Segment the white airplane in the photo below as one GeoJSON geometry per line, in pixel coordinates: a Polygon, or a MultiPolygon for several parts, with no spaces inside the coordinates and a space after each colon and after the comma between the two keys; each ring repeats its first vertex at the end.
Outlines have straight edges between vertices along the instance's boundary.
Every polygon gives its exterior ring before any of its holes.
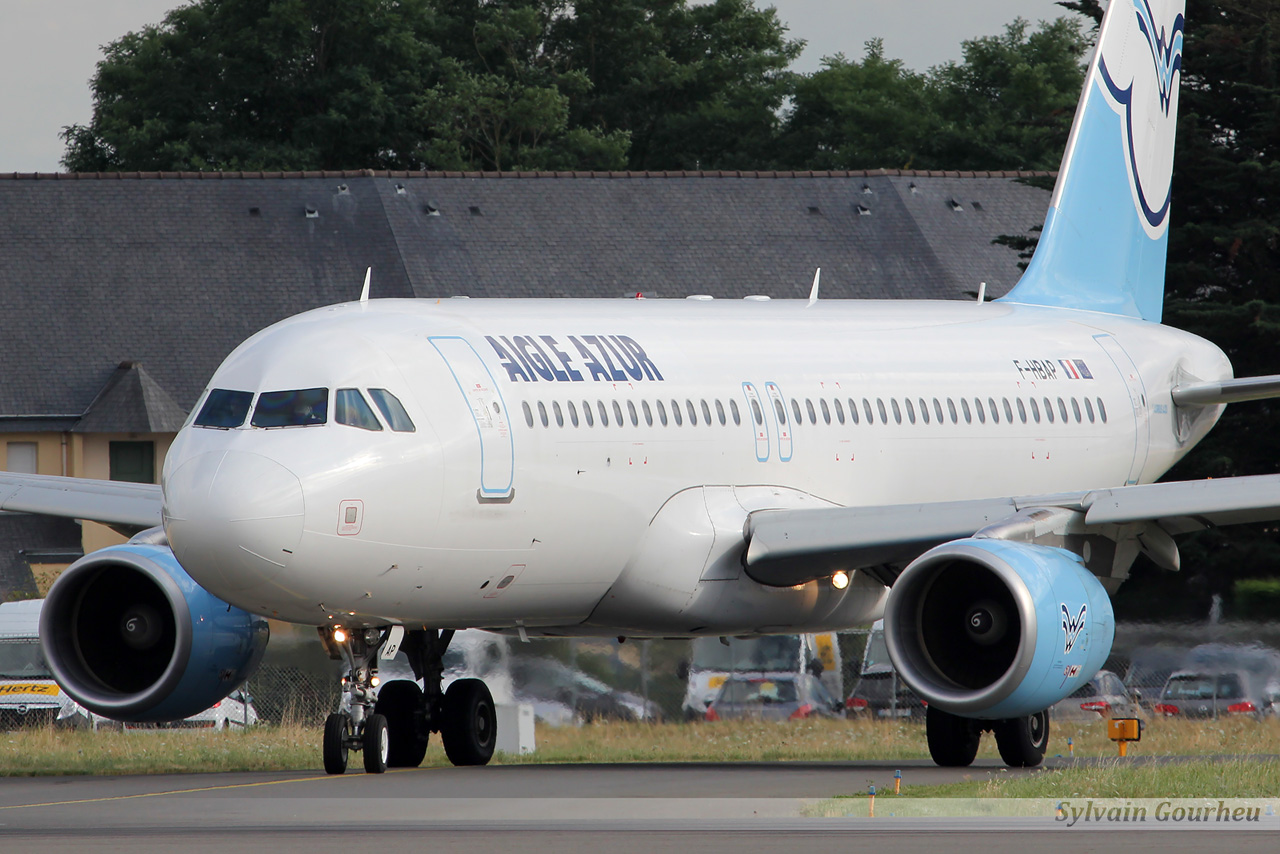
{"type": "Polygon", "coordinates": [[[279,322],[242,343],[217,370],[169,452],[159,487],[7,474],[0,482],[0,508],[90,518],[143,534],[77,561],[50,590],[41,626],[46,657],[66,692],[95,713],[131,720],[183,718],[238,686],[262,656],[268,617],[317,626],[331,654],[348,662],[343,708],[325,726],[324,767],[341,774],[355,748],[369,771],[420,764],[433,731],[455,764],[485,764],[494,750],[495,708],[483,682],[463,679],[440,691],[441,659],[454,631],[477,626],[527,636],[683,637],[815,632],[883,620],[897,671],[928,704],[929,750],[940,765],[968,765],[987,730],[1010,765],[1039,764],[1048,743],[1048,708],[1091,677],[1108,656],[1114,629],[1109,597],[1140,552],[1172,571],[1179,563],[1171,535],[1215,525],[1280,517],[1280,476],[1152,484],[1212,428],[1226,403],[1280,395],[1280,376],[1235,381],[1228,358],[1214,344],[1160,324],[1183,19],[1181,2],[1110,3],[1035,258],[1014,291],[996,302],[827,301],[810,300],[367,300],[322,308],[279,322]],[[403,648],[426,689],[404,681],[377,697],[377,665],[403,648]]]}

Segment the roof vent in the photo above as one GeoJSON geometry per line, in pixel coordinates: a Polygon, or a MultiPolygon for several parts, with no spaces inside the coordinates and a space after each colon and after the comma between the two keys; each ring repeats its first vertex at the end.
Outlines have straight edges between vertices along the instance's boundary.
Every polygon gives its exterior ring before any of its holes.
{"type": "Polygon", "coordinates": [[[871,214],[871,209],[865,205],[859,204],[855,206],[855,210],[859,216],[867,216],[871,214]]]}
{"type": "Polygon", "coordinates": [[[254,206],[249,208],[249,216],[261,216],[261,211],[259,207],[254,206]]]}
{"type": "Polygon", "coordinates": [[[909,185],[909,189],[910,193],[914,195],[919,193],[919,189],[915,183],[911,182],[909,185]]]}
{"type": "Polygon", "coordinates": [[[822,210],[817,206],[808,206],[808,213],[811,215],[820,215],[822,210]]]}
{"type": "Polygon", "coordinates": [[[349,194],[349,189],[348,185],[344,184],[339,184],[337,187],[337,192],[340,194],[349,194]]]}
{"type": "Polygon", "coordinates": [[[982,211],[983,208],[980,202],[975,201],[971,202],[971,207],[976,211],[982,211]]]}
{"type": "Polygon", "coordinates": [[[438,204],[434,201],[428,201],[423,208],[425,214],[429,216],[440,216],[440,210],[438,204]]]}
{"type": "Polygon", "coordinates": [[[956,199],[952,198],[949,201],[949,205],[953,211],[959,212],[964,210],[963,206],[956,199]]]}
{"type": "Polygon", "coordinates": [[[311,207],[309,206],[305,208],[305,214],[306,218],[319,218],[319,212],[317,208],[311,207]]]}
{"type": "Polygon", "coordinates": [[[482,216],[483,214],[479,206],[470,206],[469,211],[472,216],[482,216]]]}
{"type": "Polygon", "coordinates": [[[401,184],[395,184],[395,190],[398,195],[407,195],[407,190],[405,185],[401,184]]]}
{"type": "Polygon", "coordinates": [[[874,192],[869,184],[865,183],[862,186],[862,194],[872,194],[874,192]]]}

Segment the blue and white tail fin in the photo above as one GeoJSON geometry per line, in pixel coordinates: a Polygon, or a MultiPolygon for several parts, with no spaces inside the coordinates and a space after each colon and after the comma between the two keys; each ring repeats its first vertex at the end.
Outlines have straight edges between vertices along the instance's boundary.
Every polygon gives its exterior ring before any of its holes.
{"type": "Polygon", "coordinates": [[[1107,9],[1036,252],[1022,279],[1003,299],[1012,302],[1090,310],[1133,316],[1159,323],[1162,312],[1174,141],[1182,57],[1185,0],[1113,0],[1107,9]]]}

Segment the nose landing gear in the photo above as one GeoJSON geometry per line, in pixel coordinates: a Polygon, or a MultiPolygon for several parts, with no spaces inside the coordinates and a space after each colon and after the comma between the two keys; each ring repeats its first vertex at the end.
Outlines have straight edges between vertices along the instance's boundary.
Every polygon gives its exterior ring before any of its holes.
{"type": "Polygon", "coordinates": [[[343,774],[347,767],[349,750],[361,751],[367,773],[382,773],[389,767],[417,767],[424,760],[430,733],[439,732],[447,756],[454,765],[487,765],[496,745],[497,726],[496,711],[488,687],[479,679],[456,679],[446,692],[442,690],[443,658],[454,631],[416,630],[405,633],[400,644],[400,627],[344,631],[322,626],[319,631],[331,658],[347,661],[348,671],[343,680],[343,710],[327,717],[322,751],[326,773],[343,774]],[[380,654],[397,646],[405,653],[416,678],[422,680],[422,688],[415,682],[397,679],[380,686],[376,663],[380,654]]]}

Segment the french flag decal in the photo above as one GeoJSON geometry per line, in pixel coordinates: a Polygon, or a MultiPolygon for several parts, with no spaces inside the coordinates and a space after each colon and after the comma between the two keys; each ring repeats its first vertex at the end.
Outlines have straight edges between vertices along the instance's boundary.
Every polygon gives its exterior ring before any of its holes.
{"type": "Polygon", "coordinates": [[[1063,367],[1064,371],[1069,379],[1080,379],[1081,375],[1071,360],[1059,360],[1059,364],[1063,367]]]}

